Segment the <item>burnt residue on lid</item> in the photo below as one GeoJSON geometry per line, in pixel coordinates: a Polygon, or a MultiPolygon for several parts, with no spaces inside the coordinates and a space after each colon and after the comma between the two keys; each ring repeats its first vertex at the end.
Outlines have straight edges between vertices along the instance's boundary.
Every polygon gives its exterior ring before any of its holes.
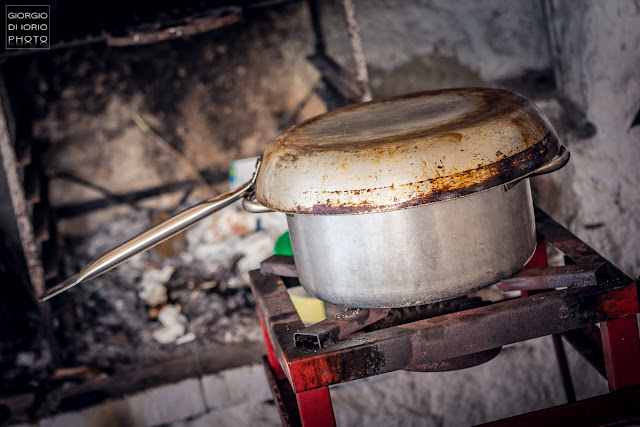
{"type": "Polygon", "coordinates": [[[469,88],[425,92],[350,106],[321,115],[295,126],[277,137],[265,153],[257,182],[257,198],[263,204],[275,210],[300,214],[333,215],[380,212],[417,206],[459,197],[506,183],[522,177],[548,162],[558,153],[559,145],[557,135],[546,118],[532,102],[515,93],[494,89],[469,88]]]}

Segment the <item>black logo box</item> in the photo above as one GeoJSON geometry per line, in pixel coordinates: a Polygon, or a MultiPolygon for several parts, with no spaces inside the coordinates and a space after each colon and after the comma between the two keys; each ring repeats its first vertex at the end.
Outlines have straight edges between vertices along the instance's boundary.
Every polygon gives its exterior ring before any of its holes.
{"type": "Polygon", "coordinates": [[[6,5],[5,10],[5,47],[7,50],[14,49],[50,49],[50,5],[6,5]]]}

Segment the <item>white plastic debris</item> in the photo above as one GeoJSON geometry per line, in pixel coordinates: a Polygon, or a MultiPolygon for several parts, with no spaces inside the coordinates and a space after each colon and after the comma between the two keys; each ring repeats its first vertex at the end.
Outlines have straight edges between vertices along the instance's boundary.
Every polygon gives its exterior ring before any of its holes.
{"type": "Polygon", "coordinates": [[[150,306],[153,307],[167,302],[167,295],[166,284],[171,277],[175,269],[171,266],[166,266],[159,270],[151,269],[144,272],[140,285],[141,289],[138,295],[142,299],[150,306]]]}
{"type": "Polygon", "coordinates": [[[195,340],[195,334],[194,334],[191,332],[188,333],[176,339],[175,343],[177,344],[175,345],[181,345],[186,343],[191,342],[195,340]]]}
{"type": "Polygon", "coordinates": [[[255,230],[257,226],[257,217],[256,215],[234,207],[230,207],[221,210],[204,219],[190,229],[186,231],[186,238],[189,247],[194,247],[200,244],[209,244],[222,242],[234,236],[243,236],[255,230]]]}
{"type": "Polygon", "coordinates": [[[236,235],[222,242],[208,243],[203,243],[189,247],[194,259],[202,262],[219,264],[227,261],[233,258],[236,253],[235,245],[238,240],[240,240],[236,235]]]}
{"type": "Polygon", "coordinates": [[[161,344],[167,344],[175,342],[179,338],[185,335],[187,319],[181,312],[180,306],[170,304],[163,307],[160,310],[158,314],[158,319],[163,326],[153,332],[153,338],[161,344]]]}
{"type": "Polygon", "coordinates": [[[262,261],[273,254],[275,242],[274,238],[264,231],[260,231],[247,236],[236,243],[235,250],[236,253],[242,254],[242,257],[239,261],[237,266],[240,273],[248,272],[248,271],[259,268],[262,261]]]}
{"type": "MultiPolygon", "coordinates": [[[[246,276],[248,271],[259,268],[260,262],[272,255],[275,243],[279,236],[287,230],[286,216],[281,213],[272,213],[256,214],[247,212],[237,206],[232,206],[215,213],[186,231],[188,253],[193,261],[202,265],[208,273],[215,273],[221,265],[227,265],[238,255],[242,256],[238,264],[239,275],[237,287],[246,286],[246,276]]],[[[252,159],[252,171],[256,163],[252,159]]]]}
{"type": "Polygon", "coordinates": [[[238,269],[241,274],[260,267],[260,262],[272,255],[275,242],[275,237],[263,230],[246,235],[241,238],[237,236],[233,236],[222,242],[216,243],[202,243],[196,246],[191,247],[190,249],[194,259],[207,264],[214,271],[220,263],[227,262],[237,255],[243,255],[238,264],[238,269]]]}
{"type": "Polygon", "coordinates": [[[31,366],[35,363],[36,357],[34,353],[32,352],[19,352],[16,357],[15,364],[18,366],[23,367],[27,367],[31,366]]]}

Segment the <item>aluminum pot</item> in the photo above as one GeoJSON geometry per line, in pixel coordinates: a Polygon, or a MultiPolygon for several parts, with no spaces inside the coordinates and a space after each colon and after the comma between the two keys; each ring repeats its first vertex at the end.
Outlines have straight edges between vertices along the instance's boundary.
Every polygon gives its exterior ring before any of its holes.
{"type": "Polygon", "coordinates": [[[243,198],[245,209],[256,212],[277,211],[286,213],[300,282],[312,294],[324,301],[350,307],[377,308],[410,306],[457,297],[512,275],[528,261],[535,248],[535,224],[528,176],[555,171],[569,160],[568,152],[561,148],[552,126],[533,103],[514,93],[493,89],[455,89],[414,94],[347,107],[310,119],[280,135],[266,150],[251,181],[230,192],[201,203],[182,212],[104,255],[68,280],[51,289],[43,300],[107,271],[136,254],[172,236],[219,209],[243,198]]]}
{"type": "Polygon", "coordinates": [[[529,181],[525,179],[508,189],[504,186],[452,200],[408,209],[358,215],[332,216],[288,215],[288,223],[297,271],[301,282],[307,291],[323,301],[356,308],[391,307],[413,306],[458,297],[507,277],[522,267],[532,256],[536,243],[534,218],[529,181]]]}
{"type": "Polygon", "coordinates": [[[279,137],[265,153],[263,166],[257,178],[257,201],[269,208],[286,213],[295,262],[301,284],[309,293],[326,302],[357,308],[378,308],[411,306],[458,297],[508,277],[525,265],[536,248],[535,226],[529,176],[551,172],[564,166],[569,158],[548,121],[532,102],[511,92],[489,89],[457,89],[416,94],[349,107],[314,118],[291,129],[279,137]]]}

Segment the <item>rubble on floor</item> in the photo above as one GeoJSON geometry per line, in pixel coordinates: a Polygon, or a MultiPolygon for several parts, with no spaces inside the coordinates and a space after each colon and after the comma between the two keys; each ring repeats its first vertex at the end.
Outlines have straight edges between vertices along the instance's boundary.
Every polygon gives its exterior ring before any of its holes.
{"type": "MultiPolygon", "coordinates": [[[[458,371],[429,373],[398,371],[332,386],[331,395],[334,412],[338,426],[359,426],[369,424],[389,426],[449,426],[474,425],[556,405],[566,402],[551,338],[543,337],[506,347],[498,357],[482,365],[458,371]]],[[[80,411],[61,414],[39,421],[38,426],[45,427],[99,425],[126,425],[137,426],[164,425],[174,427],[229,426],[257,425],[264,426],[281,426],[281,421],[262,367],[258,364],[236,368],[143,391],[122,399],[106,402],[80,411]]],[[[568,360],[578,399],[583,399],[608,392],[606,382],[571,346],[566,346],[568,360]]]]}
{"type": "MultiPolygon", "coordinates": [[[[286,229],[285,215],[274,213],[256,215],[245,212],[238,206],[231,206],[209,217],[186,232],[184,250],[168,257],[161,256],[152,250],[136,256],[112,271],[78,286],[56,300],[54,310],[60,322],[66,366],[89,365],[107,371],[119,364],[145,363],[168,356],[190,353],[212,342],[224,343],[255,342],[262,339],[259,322],[255,313],[253,297],[248,286],[248,271],[259,267],[260,262],[272,254],[276,240],[286,229]]],[[[148,228],[155,214],[148,209],[124,215],[104,225],[91,235],[69,243],[66,274],[71,275],[102,254],[148,228]]]]}

